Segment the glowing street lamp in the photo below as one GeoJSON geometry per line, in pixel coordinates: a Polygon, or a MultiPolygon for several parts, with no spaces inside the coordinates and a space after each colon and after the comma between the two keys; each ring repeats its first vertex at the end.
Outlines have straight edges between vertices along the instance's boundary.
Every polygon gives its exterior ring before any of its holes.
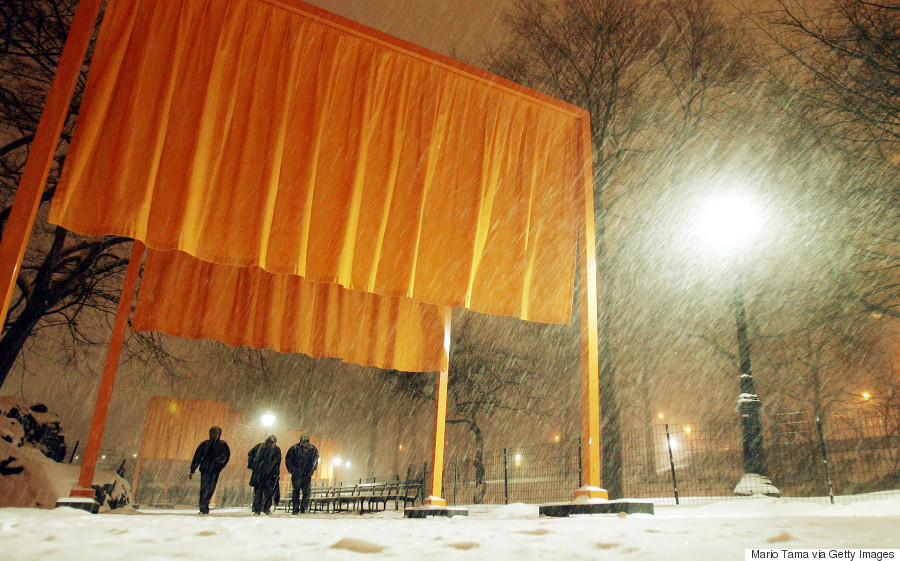
{"type": "Polygon", "coordinates": [[[261,416],[260,420],[261,424],[264,428],[264,438],[267,438],[271,432],[271,427],[275,424],[276,418],[272,413],[266,413],[261,416]]]}
{"type": "Polygon", "coordinates": [[[732,308],[736,324],[739,359],[740,393],[737,400],[741,420],[744,468],[746,474],[767,475],[767,469],[760,416],[761,402],[756,391],[751,368],[749,340],[739,260],[742,245],[760,230],[760,221],[754,205],[740,195],[733,194],[711,200],[704,206],[701,218],[701,231],[713,247],[731,254],[731,264],[733,297],[732,308]]]}

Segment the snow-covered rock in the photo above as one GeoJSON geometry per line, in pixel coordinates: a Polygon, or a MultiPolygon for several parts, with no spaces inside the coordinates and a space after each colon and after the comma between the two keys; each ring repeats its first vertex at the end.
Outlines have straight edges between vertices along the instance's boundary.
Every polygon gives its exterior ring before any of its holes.
{"type": "Polygon", "coordinates": [[[56,461],[61,461],[65,458],[66,452],[65,438],[60,425],[60,420],[58,416],[48,411],[47,407],[42,404],[27,405],[13,396],[0,397],[0,438],[17,446],[28,444],[39,449],[48,457],[56,461]],[[20,426],[19,430],[9,421],[14,421],[20,426]]]}
{"type": "Polygon", "coordinates": [[[758,474],[744,474],[740,481],[734,489],[734,494],[738,496],[757,496],[780,497],[780,491],[774,486],[769,478],[758,474]]]}
{"type": "MultiPolygon", "coordinates": [[[[0,439],[0,507],[21,507],[54,508],[58,499],[69,496],[71,489],[75,487],[80,473],[80,466],[55,462],[42,454],[38,449],[28,446],[18,447],[0,439]]],[[[99,471],[95,473],[93,486],[96,491],[101,510],[106,510],[132,506],[130,484],[115,473],[108,471],[99,471]]]]}
{"type": "MultiPolygon", "coordinates": [[[[67,497],[79,478],[80,466],[58,462],[65,458],[65,446],[58,416],[49,412],[44,405],[27,406],[11,396],[0,398],[0,507],[23,507],[54,508],[59,498],[67,497]]],[[[114,472],[98,471],[94,475],[93,487],[102,510],[114,509],[132,505],[130,484],[114,472]]]]}

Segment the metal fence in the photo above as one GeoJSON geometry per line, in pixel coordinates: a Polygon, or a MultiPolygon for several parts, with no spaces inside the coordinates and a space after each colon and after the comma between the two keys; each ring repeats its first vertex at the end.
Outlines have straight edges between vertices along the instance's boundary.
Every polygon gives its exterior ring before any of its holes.
{"type": "MultiPolygon", "coordinates": [[[[126,479],[130,481],[133,472],[135,460],[135,455],[121,450],[109,449],[101,449],[98,454],[96,466],[96,471],[110,471],[118,473],[126,479]]],[[[80,466],[82,462],[81,452],[76,448],[66,455],[64,462],[80,466]]],[[[76,446],[81,443],[76,442],[76,446]]]]}
{"type": "Polygon", "coordinates": [[[483,460],[484,474],[482,478],[476,478],[476,466],[473,457],[451,457],[444,463],[443,484],[443,495],[449,504],[506,504],[514,502],[537,503],[572,500],[573,490],[580,486],[580,440],[574,440],[527,447],[508,448],[485,452],[483,460]],[[483,481],[481,485],[477,483],[479,479],[483,481]],[[478,495],[482,495],[482,499],[478,501],[478,495]]]}
{"type": "MultiPolygon", "coordinates": [[[[823,421],[806,412],[775,416],[764,433],[768,475],[783,499],[846,502],[886,496],[900,498],[900,427],[883,419],[837,412],[823,421]]],[[[725,499],[739,500],[734,489],[744,474],[740,423],[736,422],[660,424],[622,432],[624,497],[653,500],[657,504],[701,504],[725,499]]],[[[570,440],[526,447],[509,448],[484,452],[482,477],[478,477],[473,457],[451,457],[444,461],[442,496],[452,505],[499,505],[517,502],[536,504],[570,500],[581,483],[581,440],[570,440]]],[[[171,503],[192,505],[200,482],[187,479],[187,462],[174,466],[172,462],[143,462],[137,504],[171,503]]],[[[245,469],[223,475],[219,482],[221,506],[248,504],[251,494],[245,469]]],[[[111,450],[102,453],[98,468],[119,471],[130,481],[135,466],[132,456],[111,450]]],[[[402,473],[366,479],[377,482],[398,479],[422,482],[425,496],[430,473],[427,462],[409,465],[402,473]]],[[[764,494],[768,489],[761,485],[749,491],[764,494]]]]}
{"type": "MultiPolygon", "coordinates": [[[[777,416],[765,436],[768,475],[783,499],[846,502],[887,496],[900,497],[900,431],[877,419],[837,414],[822,422],[807,412],[777,416]]],[[[653,500],[656,504],[701,504],[725,499],[738,500],[745,498],[734,493],[744,474],[740,423],[661,424],[623,432],[623,487],[625,497],[653,500]]],[[[496,505],[514,502],[541,503],[572,500],[575,489],[580,486],[580,439],[534,446],[490,451],[484,454],[483,505],[496,505]]],[[[475,467],[472,458],[450,458],[444,464],[443,493],[449,504],[473,505],[482,489],[476,484],[475,467]]],[[[772,490],[761,480],[751,480],[740,489],[751,494],[766,494],[772,490]]]]}

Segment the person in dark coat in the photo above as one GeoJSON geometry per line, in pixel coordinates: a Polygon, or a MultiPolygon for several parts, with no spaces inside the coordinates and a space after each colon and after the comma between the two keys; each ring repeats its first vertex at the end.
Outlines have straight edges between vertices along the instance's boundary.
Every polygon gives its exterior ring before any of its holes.
{"type": "Polygon", "coordinates": [[[252,507],[253,513],[257,515],[263,513],[270,515],[274,496],[279,484],[280,466],[282,457],[280,448],[274,444],[278,441],[274,435],[269,435],[264,443],[257,444],[248,454],[248,467],[253,472],[249,483],[254,489],[254,495],[252,507]]]}
{"type": "Polygon", "coordinates": [[[292,476],[292,501],[293,515],[307,512],[311,490],[311,479],[318,466],[319,455],[316,447],[309,442],[309,436],[302,435],[299,443],[292,446],[288,451],[285,457],[285,466],[292,476]],[[299,495],[302,490],[302,501],[298,501],[299,495]]]}
{"type": "Polygon", "coordinates": [[[215,491],[219,474],[228,462],[230,458],[230,450],[226,442],[221,440],[222,430],[219,426],[214,426],[209,429],[210,438],[199,445],[195,452],[190,467],[189,479],[193,478],[194,472],[199,468],[201,475],[201,481],[199,497],[199,504],[200,514],[209,514],[209,503],[215,491]]]}

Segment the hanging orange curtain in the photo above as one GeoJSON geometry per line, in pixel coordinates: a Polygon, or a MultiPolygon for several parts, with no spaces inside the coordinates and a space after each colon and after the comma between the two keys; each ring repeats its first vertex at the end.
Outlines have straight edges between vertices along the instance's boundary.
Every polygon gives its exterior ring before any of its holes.
{"type": "Polygon", "coordinates": [[[257,348],[269,348],[282,352],[300,352],[313,357],[335,357],[360,365],[414,372],[438,371],[446,368],[443,346],[443,313],[437,306],[419,303],[406,299],[348,290],[338,285],[312,282],[293,275],[272,274],[256,267],[235,267],[207,263],[181,252],[149,250],[132,325],[134,331],[150,330],[190,339],[212,338],[234,346],[245,345],[257,348]]]}
{"type": "Polygon", "coordinates": [[[570,321],[575,260],[576,148],[582,111],[454,66],[442,58],[392,44],[356,25],[344,26],[295,0],[285,3],[256,0],[110,0],[96,49],[78,123],[51,211],[50,221],[86,235],[115,234],[137,238],[156,250],[178,249],[205,261],[295,275],[356,290],[544,322],[563,323],[570,321]]]}

